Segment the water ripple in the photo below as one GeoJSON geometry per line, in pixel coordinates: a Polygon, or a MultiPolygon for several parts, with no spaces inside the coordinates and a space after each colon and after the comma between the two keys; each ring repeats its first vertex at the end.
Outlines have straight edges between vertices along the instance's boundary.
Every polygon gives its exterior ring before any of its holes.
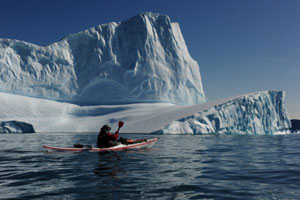
{"type": "MultiPolygon", "coordinates": [[[[300,185],[300,135],[274,136],[177,136],[168,135],[161,137],[157,144],[150,149],[145,150],[97,153],[47,153],[42,150],[42,143],[55,145],[58,141],[62,143],[58,146],[68,146],[78,141],[87,144],[95,143],[96,134],[81,134],[55,133],[49,134],[16,135],[6,134],[0,136],[4,138],[0,142],[2,149],[0,153],[0,186],[1,190],[0,199],[297,199],[300,195],[299,189],[300,185]]],[[[129,135],[128,137],[142,137],[137,135],[129,135]]]]}

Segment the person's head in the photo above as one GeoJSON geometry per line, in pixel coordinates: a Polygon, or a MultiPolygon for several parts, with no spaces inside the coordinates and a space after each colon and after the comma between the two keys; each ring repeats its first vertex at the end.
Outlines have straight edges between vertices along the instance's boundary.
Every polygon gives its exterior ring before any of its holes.
{"type": "Polygon", "coordinates": [[[107,125],[105,125],[101,128],[101,132],[104,133],[109,133],[111,129],[111,127],[107,125]]]}

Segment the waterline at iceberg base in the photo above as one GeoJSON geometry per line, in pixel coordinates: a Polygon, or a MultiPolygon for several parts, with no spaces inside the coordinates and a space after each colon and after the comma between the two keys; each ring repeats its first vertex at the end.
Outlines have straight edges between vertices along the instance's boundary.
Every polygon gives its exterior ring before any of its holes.
{"type": "Polygon", "coordinates": [[[156,133],[182,134],[180,133],[195,134],[209,134],[213,133],[222,134],[273,134],[277,132],[287,131],[291,127],[291,123],[288,114],[284,101],[285,93],[281,91],[278,92],[274,91],[264,91],[266,92],[261,92],[250,94],[236,98],[214,106],[209,109],[201,111],[189,116],[174,121],[161,130],[156,133]]]}

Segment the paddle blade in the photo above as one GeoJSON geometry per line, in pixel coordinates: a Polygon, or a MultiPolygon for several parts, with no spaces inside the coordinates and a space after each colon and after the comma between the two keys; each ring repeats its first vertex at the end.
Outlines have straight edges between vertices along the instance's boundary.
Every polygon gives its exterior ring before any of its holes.
{"type": "Polygon", "coordinates": [[[124,124],[124,122],[123,121],[119,121],[118,123],[118,127],[121,128],[124,124]]]}

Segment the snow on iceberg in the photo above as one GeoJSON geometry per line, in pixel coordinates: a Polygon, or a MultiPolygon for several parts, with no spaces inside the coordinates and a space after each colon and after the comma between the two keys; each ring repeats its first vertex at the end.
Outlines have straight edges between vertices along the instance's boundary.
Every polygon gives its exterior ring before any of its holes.
{"type": "Polygon", "coordinates": [[[21,121],[32,124],[37,132],[97,132],[105,124],[110,124],[115,131],[117,123],[120,120],[125,122],[125,126],[122,128],[122,132],[133,133],[148,133],[153,129],[149,129],[146,125],[150,123],[152,128],[157,127],[152,123],[155,122],[147,119],[153,118],[163,112],[163,113],[170,109],[174,109],[181,106],[165,103],[142,103],[134,104],[112,105],[82,106],[64,102],[59,102],[52,100],[37,98],[5,93],[0,93],[0,121],[10,121],[12,120],[21,121]]]}
{"type": "Polygon", "coordinates": [[[0,133],[35,133],[35,131],[32,125],[24,122],[14,121],[2,121],[4,122],[0,122],[0,133]]]}
{"type": "Polygon", "coordinates": [[[283,132],[290,127],[290,123],[284,102],[284,93],[271,91],[251,94],[197,105],[187,106],[164,103],[145,103],[114,105],[80,106],[74,104],[10,94],[0,93],[0,121],[7,121],[14,120],[26,122],[32,124],[37,132],[97,132],[102,125],[110,124],[115,131],[118,120],[124,121],[125,125],[122,129],[122,133],[157,133],[190,134],[225,133],[248,134],[271,134],[277,132],[283,132]]]}
{"type": "Polygon", "coordinates": [[[114,22],[94,27],[78,33],[72,34],[57,42],[44,47],[17,40],[7,39],[0,39],[0,91],[29,96],[59,100],[102,104],[100,103],[148,102],[169,102],[179,104],[198,104],[206,101],[202,86],[199,66],[196,61],[191,58],[184,40],[178,23],[171,23],[169,16],[146,12],[119,23],[114,22]]]}
{"type": "Polygon", "coordinates": [[[291,126],[286,107],[284,101],[285,93],[281,91],[280,92],[270,91],[263,92],[255,93],[236,98],[214,106],[208,109],[174,121],[158,132],[159,133],[182,134],[207,134],[211,133],[224,134],[271,134],[282,131],[288,130],[291,126]]]}

